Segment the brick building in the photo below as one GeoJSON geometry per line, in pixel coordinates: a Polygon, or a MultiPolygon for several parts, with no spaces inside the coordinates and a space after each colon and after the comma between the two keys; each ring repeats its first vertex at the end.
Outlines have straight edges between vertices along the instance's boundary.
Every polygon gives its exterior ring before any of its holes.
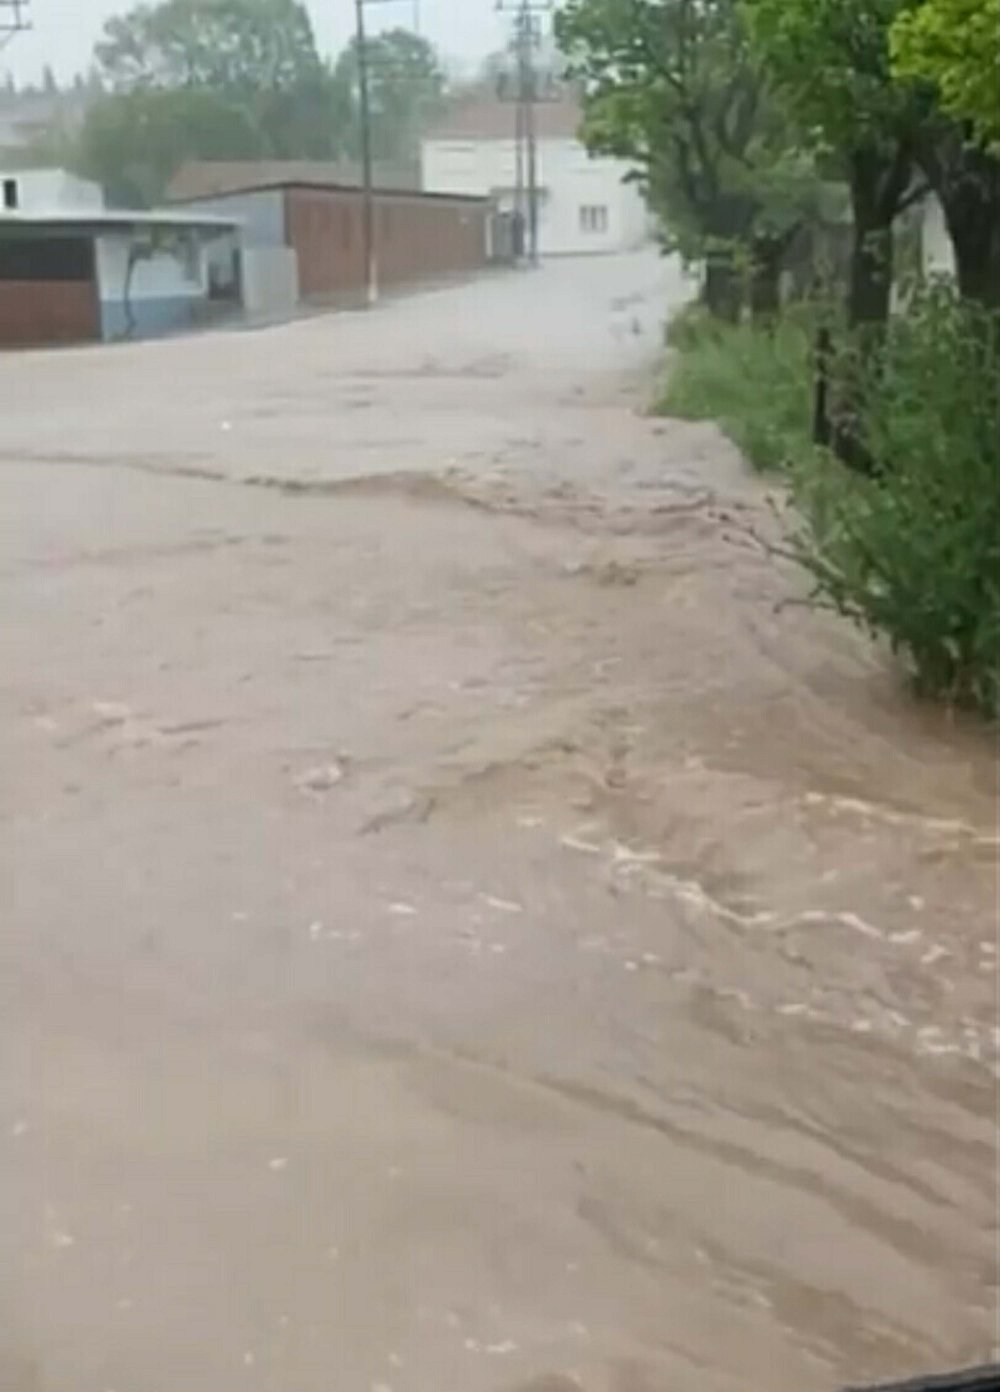
{"type": "MultiPolygon", "coordinates": [[[[364,198],[358,186],[298,180],[260,182],[177,201],[186,209],[240,219],[245,259],[251,264],[268,265],[284,249],[294,253],[299,298],[310,303],[349,303],[357,299],[365,285],[364,198]]],[[[487,263],[489,199],[458,194],[430,194],[411,189],[377,190],[374,197],[374,224],[379,283],[386,288],[475,272],[487,263]]]]}

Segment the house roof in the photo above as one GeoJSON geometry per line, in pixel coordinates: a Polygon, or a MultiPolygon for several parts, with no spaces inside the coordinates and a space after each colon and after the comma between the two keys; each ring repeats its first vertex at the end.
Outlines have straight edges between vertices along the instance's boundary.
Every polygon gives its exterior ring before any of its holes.
{"type": "MultiPolygon", "coordinates": [[[[299,160],[239,161],[213,161],[195,160],[184,163],[171,179],[166,196],[171,203],[294,183],[333,185],[340,187],[360,187],[362,180],[360,166],[353,162],[299,160]]],[[[419,171],[413,168],[375,164],[374,181],[378,187],[406,190],[419,188],[419,171]]]]}
{"type": "Polygon", "coordinates": [[[241,218],[163,210],[145,210],[86,208],[76,209],[54,208],[12,210],[0,212],[0,236],[8,229],[46,229],[66,227],[79,231],[95,231],[124,229],[134,227],[174,227],[223,231],[232,230],[241,225],[241,218]]]}
{"type": "MultiPolygon", "coordinates": [[[[430,128],[425,137],[426,141],[476,141],[509,140],[514,138],[516,106],[512,103],[501,102],[495,98],[478,96],[458,103],[430,128]]],[[[564,93],[555,101],[539,101],[534,107],[536,135],[540,139],[576,139],[582,118],[581,107],[575,97],[564,93]]]]}
{"type": "MultiPolygon", "coordinates": [[[[321,193],[349,194],[362,197],[362,189],[356,183],[348,185],[326,181],[295,179],[284,179],[279,181],[246,185],[215,194],[210,194],[174,201],[183,206],[196,206],[202,202],[215,206],[229,198],[236,198],[244,194],[303,189],[321,193]]],[[[483,195],[432,191],[415,188],[398,189],[394,188],[377,187],[372,190],[376,204],[380,198],[467,203],[479,205],[488,203],[489,199],[483,195]]]]}

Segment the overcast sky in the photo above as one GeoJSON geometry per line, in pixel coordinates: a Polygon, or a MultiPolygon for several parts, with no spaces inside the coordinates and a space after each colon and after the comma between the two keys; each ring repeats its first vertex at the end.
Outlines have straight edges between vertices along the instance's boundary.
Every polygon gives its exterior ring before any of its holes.
{"type": "MultiPolygon", "coordinates": [[[[130,9],[132,0],[29,0],[33,31],[17,35],[0,53],[0,71],[11,70],[19,81],[37,80],[44,64],[49,63],[62,81],[88,66],[93,45],[107,16],[130,9]]],[[[396,24],[412,27],[415,13],[419,9],[421,30],[447,59],[469,62],[502,46],[505,24],[495,12],[495,0],[391,0],[387,3],[372,4],[369,13],[372,30],[396,24]]],[[[354,0],[305,0],[313,19],[318,45],[325,54],[338,51],[353,27],[354,0]]]]}

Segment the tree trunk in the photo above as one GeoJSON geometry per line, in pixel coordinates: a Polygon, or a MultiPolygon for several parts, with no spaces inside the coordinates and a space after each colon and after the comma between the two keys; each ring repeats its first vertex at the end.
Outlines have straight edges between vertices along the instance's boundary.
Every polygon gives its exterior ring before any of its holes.
{"type": "Polygon", "coordinates": [[[848,321],[851,328],[880,329],[888,320],[891,299],[894,241],[891,220],[887,222],[875,210],[867,211],[863,221],[855,211],[848,298],[848,321]]]}
{"type": "Polygon", "coordinates": [[[795,223],[780,233],[763,233],[755,237],[752,244],[752,266],[750,282],[750,307],[753,321],[768,326],[777,318],[781,307],[780,280],[787,252],[801,232],[801,223],[795,223]]]}
{"type": "Polygon", "coordinates": [[[900,144],[891,156],[876,148],[864,148],[855,152],[851,159],[850,185],[853,219],[853,239],[848,298],[848,323],[853,328],[873,327],[876,332],[867,336],[877,341],[889,315],[894,264],[893,222],[904,203],[912,172],[912,155],[908,148],[900,144]]]}
{"type": "Polygon", "coordinates": [[[878,371],[878,352],[886,331],[891,299],[893,257],[893,227],[881,217],[877,206],[856,201],[848,295],[848,322],[858,352],[847,360],[848,377],[840,383],[830,443],[838,458],[851,469],[870,475],[875,471],[864,437],[862,418],[863,385],[868,374],[878,371]]]}
{"type": "Polygon", "coordinates": [[[134,245],[129,247],[128,257],[123,287],[123,310],[125,318],[125,328],[123,337],[129,339],[134,336],[136,325],[131,295],[133,279],[136,266],[140,258],[139,250],[134,245]]]}
{"type": "Polygon", "coordinates": [[[784,241],[768,238],[760,238],[755,241],[752,254],[753,259],[750,283],[750,306],[752,322],[756,325],[766,327],[774,322],[780,310],[780,276],[784,241]]]}
{"type": "Polygon", "coordinates": [[[828,326],[821,326],[817,333],[814,346],[814,366],[815,372],[812,438],[815,444],[826,447],[831,443],[831,426],[829,412],[830,361],[832,352],[832,339],[828,326]]]}
{"type": "Polygon", "coordinates": [[[965,144],[957,137],[942,143],[924,163],[925,172],[941,203],[954,252],[958,285],[961,296],[991,309],[1000,308],[1000,161],[982,150],[965,144]]]}
{"type": "Polygon", "coordinates": [[[719,251],[710,251],[706,259],[704,288],[703,292],[704,302],[712,315],[728,323],[735,323],[739,321],[742,297],[740,282],[731,253],[719,251]]]}
{"type": "Polygon", "coordinates": [[[949,231],[952,238],[956,261],[957,279],[961,296],[992,310],[1000,309],[1000,225],[996,220],[1000,215],[999,207],[992,215],[992,223],[984,219],[971,221],[949,221],[949,231]]]}
{"type": "Polygon", "coordinates": [[[848,323],[857,350],[848,370],[851,375],[840,385],[831,444],[841,461],[856,471],[871,475],[876,469],[864,438],[862,417],[865,380],[879,371],[879,355],[890,312],[894,262],[893,220],[902,205],[912,174],[912,159],[910,150],[900,143],[891,155],[873,146],[857,150],[851,158],[850,185],[853,219],[853,235],[848,288],[848,323]]]}

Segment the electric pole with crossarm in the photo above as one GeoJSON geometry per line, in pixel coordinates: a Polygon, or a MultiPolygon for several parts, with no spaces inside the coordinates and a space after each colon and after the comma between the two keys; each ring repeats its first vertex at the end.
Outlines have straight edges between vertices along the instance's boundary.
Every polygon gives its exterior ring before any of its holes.
{"type": "Polygon", "coordinates": [[[519,223],[527,232],[527,258],[530,264],[537,264],[539,251],[539,198],[536,106],[539,100],[548,99],[540,81],[534,55],[541,42],[541,14],[552,9],[552,0],[495,0],[498,11],[513,11],[513,34],[510,46],[514,57],[513,84],[501,83],[501,98],[512,99],[515,107],[515,185],[514,208],[519,223]]]}
{"type": "Polygon", "coordinates": [[[31,24],[28,15],[30,0],[0,0],[0,49],[4,48],[13,38],[16,34],[30,30],[31,24]]]}

